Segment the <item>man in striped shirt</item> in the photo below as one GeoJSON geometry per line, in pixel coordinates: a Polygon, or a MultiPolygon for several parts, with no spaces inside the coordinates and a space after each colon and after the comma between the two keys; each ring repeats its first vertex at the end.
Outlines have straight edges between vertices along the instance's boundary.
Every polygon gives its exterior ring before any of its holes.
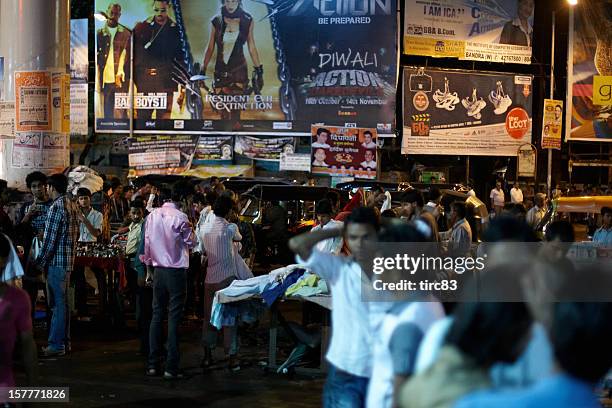
{"type": "Polygon", "coordinates": [[[64,174],[55,174],[49,177],[47,184],[49,195],[53,202],[49,209],[45,225],[42,247],[35,263],[44,270],[46,267],[49,292],[50,305],[52,312],[51,326],[49,331],[48,346],[43,348],[43,355],[48,356],[61,356],[66,354],[66,347],[70,342],[70,318],[66,295],[71,272],[73,271],[74,261],[79,234],[79,221],[76,204],[66,195],[68,180],[64,174]]]}
{"type": "MultiPolygon", "coordinates": [[[[242,239],[237,225],[228,221],[234,202],[229,196],[221,195],[216,201],[213,207],[213,211],[215,216],[213,220],[204,224],[201,237],[203,248],[208,258],[207,272],[205,282],[203,338],[202,340],[205,352],[205,356],[202,364],[205,369],[212,364],[212,350],[216,347],[217,331],[210,323],[213,299],[216,292],[229,286],[238,275],[236,259],[237,253],[233,243],[242,239]]],[[[225,353],[230,357],[230,369],[235,370],[239,369],[237,358],[237,334],[235,326],[224,326],[223,331],[225,353]]]]}
{"type": "Polygon", "coordinates": [[[186,214],[179,210],[179,204],[184,194],[184,190],[177,185],[171,192],[167,189],[162,189],[160,196],[163,203],[161,207],[154,210],[148,215],[145,228],[144,245],[144,253],[141,257],[142,263],[154,267],[153,286],[153,313],[150,329],[150,349],[149,353],[147,375],[156,377],[160,368],[160,355],[162,347],[161,336],[163,321],[163,313],[168,307],[168,326],[166,367],[163,375],[165,379],[176,379],[182,377],[179,373],[179,365],[180,355],[179,351],[178,328],[182,319],[186,298],[187,270],[189,266],[189,250],[195,246],[195,241],[192,227],[186,214]]]}

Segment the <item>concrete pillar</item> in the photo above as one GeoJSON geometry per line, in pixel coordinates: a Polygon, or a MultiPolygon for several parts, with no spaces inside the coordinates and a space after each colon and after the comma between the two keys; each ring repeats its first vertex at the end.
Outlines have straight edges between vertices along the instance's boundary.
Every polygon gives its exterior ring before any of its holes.
{"type": "MultiPolygon", "coordinates": [[[[4,75],[4,100],[14,100],[15,90],[14,71],[45,71],[69,74],[70,52],[70,0],[0,0],[0,56],[4,57],[5,70],[4,75]]],[[[13,141],[5,140],[2,144],[0,172],[0,178],[6,179],[11,187],[25,188],[25,176],[36,169],[48,174],[60,167],[34,168],[20,167],[16,168],[12,165],[13,147],[13,141]]],[[[69,133],[62,131],[61,121],[53,121],[53,131],[63,135],[67,149],[64,150],[65,158],[65,165],[69,165],[69,133]]]]}

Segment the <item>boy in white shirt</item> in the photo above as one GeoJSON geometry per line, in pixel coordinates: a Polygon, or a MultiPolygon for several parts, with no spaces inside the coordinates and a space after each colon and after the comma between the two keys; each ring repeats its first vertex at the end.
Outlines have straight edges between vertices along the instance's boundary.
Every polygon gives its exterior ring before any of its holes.
{"type": "Polygon", "coordinates": [[[364,274],[362,267],[370,268],[371,252],[376,241],[379,224],[378,216],[372,208],[358,206],[345,220],[344,229],[326,228],[297,236],[289,240],[289,246],[298,256],[298,261],[327,281],[332,293],[332,336],[326,357],[330,364],[323,397],[323,407],[349,406],[354,407],[364,406],[369,379],[372,368],[372,354],[369,310],[370,305],[361,298],[362,281],[364,274]],[[324,240],[337,238],[343,236],[353,256],[344,257],[322,252],[316,249],[317,244],[324,240]]]}

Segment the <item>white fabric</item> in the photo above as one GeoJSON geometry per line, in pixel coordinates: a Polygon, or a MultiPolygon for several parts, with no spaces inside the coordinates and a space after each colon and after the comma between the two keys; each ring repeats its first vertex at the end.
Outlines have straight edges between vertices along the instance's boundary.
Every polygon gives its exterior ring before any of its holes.
{"type": "Polygon", "coordinates": [[[541,208],[536,205],[529,210],[526,215],[526,221],[528,225],[534,228],[536,227],[545,215],[546,213],[546,209],[545,207],[541,208]]]}
{"type": "Polygon", "coordinates": [[[523,203],[524,198],[523,195],[522,190],[519,188],[512,188],[510,192],[511,198],[511,202],[517,204],[523,203]]]}
{"type": "MultiPolygon", "coordinates": [[[[342,248],[343,242],[343,237],[334,237],[321,241],[316,245],[316,249],[320,251],[334,254],[338,254],[342,248]]],[[[314,227],[313,227],[311,231],[316,231],[322,229],[328,230],[329,229],[341,229],[343,226],[343,222],[338,221],[331,219],[323,228],[320,224],[314,227]]]]}
{"type": "Polygon", "coordinates": [[[332,335],[328,351],[326,355],[327,360],[337,368],[350,374],[362,377],[370,377],[371,373],[372,358],[369,304],[362,299],[361,294],[362,271],[359,265],[350,258],[338,256],[314,250],[309,259],[305,261],[298,257],[297,262],[304,265],[322,278],[326,280],[332,295],[332,310],[331,315],[332,335]]]}
{"type": "MultiPolygon", "coordinates": [[[[93,228],[101,231],[102,227],[103,219],[103,214],[92,208],[86,217],[86,219],[92,224],[93,228]]],[[[83,222],[80,222],[79,227],[79,242],[97,242],[97,238],[91,234],[83,222]]]]}
{"type": "Polygon", "coordinates": [[[197,242],[194,251],[204,254],[205,252],[204,244],[202,238],[203,232],[203,228],[205,224],[213,221],[215,217],[214,213],[211,206],[209,205],[202,210],[199,217],[195,232],[196,234],[196,238],[197,242]]]}
{"type": "Polygon", "coordinates": [[[360,163],[361,167],[364,168],[376,169],[377,168],[377,164],[375,160],[374,162],[373,160],[371,161],[364,161],[360,163]]]}
{"type": "Polygon", "coordinates": [[[392,199],[391,194],[389,191],[385,191],[385,193],[384,193],[386,198],[381,207],[381,213],[392,208],[392,199]]]}
{"type": "Polygon", "coordinates": [[[85,166],[78,166],[68,174],[69,184],[68,189],[75,197],[79,188],[86,188],[93,194],[101,190],[103,186],[103,180],[95,171],[85,166]]]}
{"type": "Polygon", "coordinates": [[[18,278],[24,275],[24,271],[12,241],[7,235],[3,234],[8,241],[10,245],[10,250],[6,266],[5,267],[2,272],[1,279],[2,282],[8,282],[16,278],[18,278]]]}
{"type": "Polygon", "coordinates": [[[440,348],[441,348],[447,333],[452,323],[452,317],[444,317],[446,318],[436,321],[425,334],[418,351],[415,367],[415,375],[422,373],[435,362],[440,348]]]}
{"type": "Polygon", "coordinates": [[[394,382],[393,363],[390,347],[390,342],[395,329],[401,324],[409,322],[414,323],[423,333],[427,332],[433,323],[444,317],[444,310],[440,302],[413,302],[405,304],[404,309],[398,313],[387,313],[376,328],[373,338],[373,361],[372,376],[369,382],[366,403],[366,408],[391,408],[393,400],[393,386],[394,382]]]}

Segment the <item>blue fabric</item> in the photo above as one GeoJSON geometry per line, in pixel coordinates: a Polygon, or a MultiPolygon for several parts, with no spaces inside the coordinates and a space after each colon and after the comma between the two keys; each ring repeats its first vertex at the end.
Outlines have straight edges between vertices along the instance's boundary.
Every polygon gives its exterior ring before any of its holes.
{"type": "Polygon", "coordinates": [[[219,330],[224,326],[234,326],[239,322],[250,323],[254,323],[266,309],[260,301],[252,299],[253,300],[246,300],[234,303],[227,303],[223,304],[216,302],[213,303],[211,318],[210,323],[219,330]]]}
{"type": "Polygon", "coordinates": [[[144,279],[146,275],[146,266],[140,259],[140,255],[144,254],[144,249],[145,239],[144,239],[146,227],[146,218],[145,216],[141,229],[140,239],[136,254],[133,259],[132,264],[133,269],[137,272],[137,278],[144,279]]]}
{"type": "Polygon", "coordinates": [[[180,354],[179,349],[178,329],[182,319],[186,295],[186,270],[175,268],[155,268],[153,280],[153,314],[150,326],[150,349],[148,362],[150,367],[155,367],[159,366],[162,342],[163,313],[168,307],[168,325],[167,348],[166,371],[176,375],[179,367],[180,354]]]}
{"type": "Polygon", "coordinates": [[[48,271],[48,276],[47,280],[49,292],[49,305],[52,312],[51,325],[49,330],[48,345],[55,350],[64,350],[70,339],[70,322],[69,309],[67,303],[67,293],[68,283],[70,279],[70,274],[65,272],[63,268],[53,266],[49,266],[48,271]]]}
{"type": "Polygon", "coordinates": [[[544,407],[567,408],[595,408],[601,406],[594,393],[593,386],[567,375],[557,375],[541,381],[535,385],[522,391],[497,392],[493,391],[482,391],[467,395],[461,399],[455,404],[455,408],[486,408],[493,407],[516,408],[539,408],[544,407]]]}
{"type": "Polygon", "coordinates": [[[323,394],[323,408],[359,408],[365,406],[365,402],[369,379],[365,377],[356,376],[337,369],[337,368],[330,364],[323,394]]]}
{"type": "Polygon", "coordinates": [[[274,302],[280,297],[284,295],[285,291],[292,285],[297,282],[300,277],[305,273],[305,269],[297,269],[290,274],[278,285],[267,289],[262,292],[262,296],[267,306],[271,307],[274,302]]]}

